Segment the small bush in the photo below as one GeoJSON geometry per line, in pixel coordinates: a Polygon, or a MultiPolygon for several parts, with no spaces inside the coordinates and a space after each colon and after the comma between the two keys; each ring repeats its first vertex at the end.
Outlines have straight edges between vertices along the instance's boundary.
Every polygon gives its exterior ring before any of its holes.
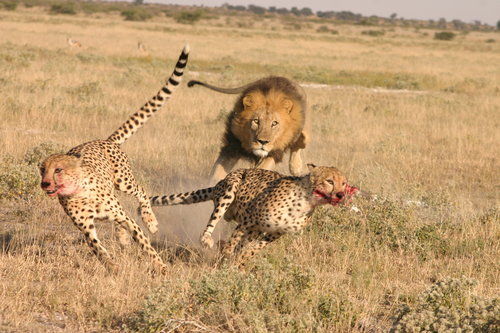
{"type": "Polygon", "coordinates": [[[66,151],[65,147],[60,144],[51,142],[44,142],[39,145],[34,147],[27,151],[22,161],[28,165],[38,166],[41,161],[50,155],[58,153],[62,153],[66,151]]]}
{"type": "Polygon", "coordinates": [[[183,24],[193,24],[201,19],[204,13],[200,10],[195,10],[197,11],[182,11],[178,13],[178,14],[174,16],[176,22],[183,24]]]}
{"type": "Polygon", "coordinates": [[[500,332],[500,303],[498,298],[487,299],[476,296],[472,292],[477,283],[475,280],[463,278],[447,278],[437,282],[419,296],[415,305],[403,304],[395,318],[391,332],[500,332]]]}
{"type": "Polygon", "coordinates": [[[316,31],[320,33],[325,33],[338,34],[338,31],[333,29],[331,29],[327,26],[325,25],[321,25],[323,26],[318,27],[316,31]]]}
{"type": "Polygon", "coordinates": [[[488,39],[484,42],[489,43],[493,43],[497,40],[493,39],[488,39]]]}
{"type": "Polygon", "coordinates": [[[55,14],[59,14],[74,15],[77,13],[75,8],[75,4],[71,2],[64,2],[57,4],[53,4],[50,9],[50,13],[55,14]]]}
{"type": "Polygon", "coordinates": [[[34,198],[42,193],[39,189],[39,184],[40,178],[38,168],[40,162],[51,154],[61,153],[65,150],[63,145],[47,142],[34,147],[27,152],[22,160],[17,160],[10,156],[6,156],[0,160],[0,199],[13,200],[29,200],[34,198]]]}
{"type": "Polygon", "coordinates": [[[0,160],[0,199],[11,200],[17,200],[21,199],[25,200],[29,200],[33,198],[41,192],[38,188],[38,184],[40,178],[36,167],[19,161],[9,156],[7,156],[0,160]]]}
{"type": "Polygon", "coordinates": [[[19,1],[15,0],[3,0],[1,1],[0,2],[0,8],[2,8],[6,10],[12,11],[16,10],[17,7],[19,3],[19,1]]]}
{"type": "Polygon", "coordinates": [[[449,41],[454,39],[456,35],[456,34],[452,32],[448,32],[444,31],[442,32],[436,32],[434,35],[434,39],[438,40],[449,41]]]}
{"type": "Polygon", "coordinates": [[[381,30],[365,30],[360,33],[363,35],[368,35],[366,36],[376,37],[385,35],[385,31],[381,30]]]}
{"type": "Polygon", "coordinates": [[[134,8],[128,9],[121,12],[121,15],[128,21],[145,21],[151,18],[152,14],[143,8],[137,7],[134,8]]]}

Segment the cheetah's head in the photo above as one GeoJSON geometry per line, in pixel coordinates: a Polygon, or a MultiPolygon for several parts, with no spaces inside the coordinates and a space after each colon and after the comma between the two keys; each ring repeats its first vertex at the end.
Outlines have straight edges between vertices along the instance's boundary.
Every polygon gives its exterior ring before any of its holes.
{"type": "Polygon", "coordinates": [[[313,201],[314,199],[315,204],[325,204],[329,203],[335,205],[341,203],[345,198],[346,194],[345,194],[347,183],[346,177],[335,167],[316,166],[313,164],[307,164],[311,175],[309,176],[312,187],[313,201]]]}
{"type": "Polygon", "coordinates": [[[41,187],[46,193],[48,195],[52,197],[57,195],[64,196],[70,196],[79,192],[80,188],[78,182],[80,170],[80,161],[78,157],[61,154],[54,154],[45,159],[40,166],[40,171],[42,178],[41,183],[41,187]]]}

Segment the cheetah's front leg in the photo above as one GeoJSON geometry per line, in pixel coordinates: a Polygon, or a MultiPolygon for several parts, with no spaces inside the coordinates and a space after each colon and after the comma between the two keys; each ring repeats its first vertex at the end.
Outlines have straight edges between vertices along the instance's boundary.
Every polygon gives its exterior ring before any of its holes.
{"type": "MultiPolygon", "coordinates": [[[[87,243],[92,250],[92,251],[106,267],[110,270],[114,271],[116,268],[115,264],[112,261],[111,257],[98,238],[95,227],[93,217],[80,215],[73,214],[69,213],[75,225],[84,235],[87,243]]],[[[94,213],[91,211],[87,211],[91,214],[94,213]]]]}
{"type": "Polygon", "coordinates": [[[217,224],[222,218],[225,214],[233,201],[234,201],[237,189],[241,180],[239,177],[235,179],[228,179],[226,184],[227,188],[222,194],[217,195],[214,199],[214,209],[212,213],[206,228],[201,236],[200,241],[204,247],[213,248],[214,242],[212,238],[212,234],[217,224]]]}

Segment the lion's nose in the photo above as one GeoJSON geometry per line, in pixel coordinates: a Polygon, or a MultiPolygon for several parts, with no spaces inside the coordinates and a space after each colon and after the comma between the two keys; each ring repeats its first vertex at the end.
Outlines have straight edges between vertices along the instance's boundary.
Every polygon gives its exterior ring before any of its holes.
{"type": "Polygon", "coordinates": [[[344,192],[337,192],[336,194],[337,198],[341,199],[345,196],[344,192]]]}
{"type": "Polygon", "coordinates": [[[263,140],[258,139],[257,141],[261,144],[264,145],[268,143],[269,143],[269,141],[263,140]]]}
{"type": "Polygon", "coordinates": [[[42,188],[46,188],[46,187],[50,186],[50,182],[42,182],[41,185],[42,188]]]}

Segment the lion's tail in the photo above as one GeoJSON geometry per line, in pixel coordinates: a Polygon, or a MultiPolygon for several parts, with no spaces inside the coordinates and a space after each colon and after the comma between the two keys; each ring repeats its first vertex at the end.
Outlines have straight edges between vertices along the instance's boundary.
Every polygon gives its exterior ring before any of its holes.
{"type": "Polygon", "coordinates": [[[109,136],[107,140],[118,144],[122,144],[140,128],[141,128],[152,115],[162,107],[167,100],[169,100],[172,93],[179,84],[182,79],[185,67],[187,63],[189,51],[189,45],[186,44],[184,47],[173,72],[165,84],[158,93],[136,112],[114,132],[109,136]]]}
{"type": "Polygon", "coordinates": [[[187,87],[192,87],[196,85],[200,85],[209,89],[219,92],[227,94],[236,94],[241,93],[247,88],[253,84],[254,84],[254,82],[247,84],[246,85],[234,88],[223,88],[214,86],[210,84],[195,80],[192,80],[187,83],[187,87]]]}

